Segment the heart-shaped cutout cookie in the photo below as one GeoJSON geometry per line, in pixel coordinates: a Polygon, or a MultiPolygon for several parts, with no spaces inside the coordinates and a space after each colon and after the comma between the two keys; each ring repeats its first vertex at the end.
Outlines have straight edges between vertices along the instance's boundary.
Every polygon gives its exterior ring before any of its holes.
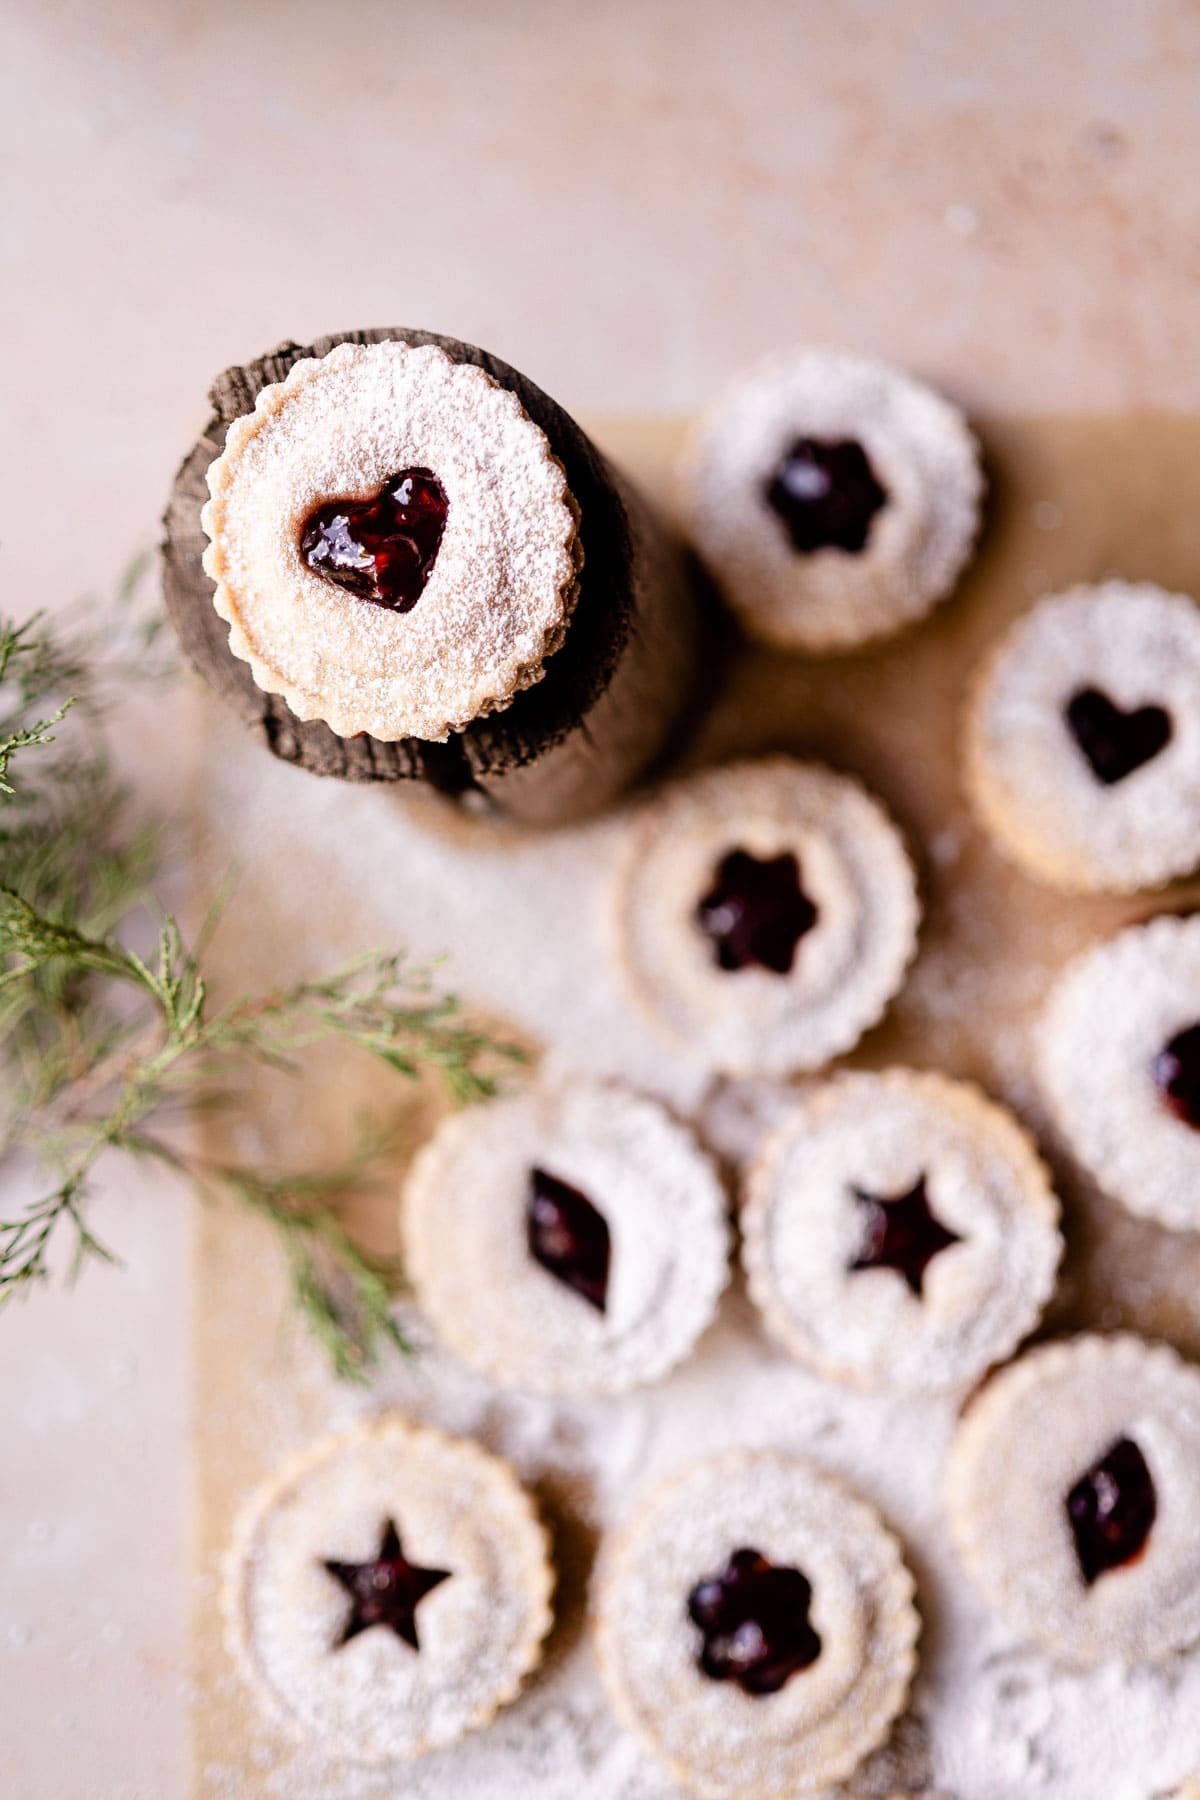
{"type": "Polygon", "coordinates": [[[373,501],[330,501],[309,515],[302,528],[300,550],[312,571],[372,603],[403,614],[413,608],[425,589],[442,541],[448,509],[446,494],[436,476],[426,468],[410,468],[393,475],[373,501]]]}
{"type": "Polygon", "coordinates": [[[1161,706],[1150,704],[1131,711],[1121,710],[1100,689],[1088,688],[1075,693],[1066,709],[1066,719],[1074,738],[1098,781],[1105,785],[1113,785],[1123,780],[1161,752],[1172,738],[1172,723],[1169,713],[1161,706]]]}

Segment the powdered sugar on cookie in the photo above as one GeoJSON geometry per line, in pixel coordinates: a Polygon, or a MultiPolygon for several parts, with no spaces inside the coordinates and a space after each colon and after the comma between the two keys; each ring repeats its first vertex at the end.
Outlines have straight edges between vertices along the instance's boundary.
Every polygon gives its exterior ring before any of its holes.
{"type": "Polygon", "coordinates": [[[616,894],[617,953],[633,998],[657,1026],[726,1072],[814,1070],[851,1047],[880,1016],[901,983],[915,950],[919,912],[914,873],[900,834],[881,806],[852,779],[816,764],[777,759],[732,764],[674,783],[632,818],[619,867],[616,894]],[[737,927],[756,905],[752,889],[765,865],[781,866],[793,885],[790,967],[767,967],[749,957],[732,968],[719,940],[723,914],[737,927]],[[699,913],[731,857],[744,859],[750,891],[709,907],[707,930],[699,913]]]}
{"type": "Polygon", "coordinates": [[[896,1542],[869,1506],[832,1477],[796,1457],[769,1452],[734,1452],[694,1465],[653,1490],[605,1556],[597,1598],[596,1648],[606,1689],[623,1719],[692,1791],[715,1800],[751,1793],[770,1800],[816,1792],[850,1773],[881,1740],[904,1705],[914,1669],[919,1622],[913,1603],[914,1584],[896,1542]],[[811,1586],[811,1621],[821,1643],[815,1660],[773,1693],[751,1697],[733,1683],[713,1681],[698,1665],[698,1632],[687,1616],[688,1594],[742,1547],[751,1547],[774,1566],[797,1569],[811,1586]]]}
{"type": "Polygon", "coordinates": [[[752,1294],[779,1342],[828,1373],[870,1386],[923,1390],[968,1386],[1032,1329],[1052,1289],[1061,1249],[1057,1204],[1033,1142],[1011,1116],[970,1085],[932,1074],[893,1068],[883,1073],[845,1073],[797,1098],[748,1170],[742,1211],[743,1255],[752,1294]],[[889,1216],[903,1219],[891,1236],[884,1235],[889,1216]]]}
{"type": "Polygon", "coordinates": [[[262,389],[253,412],[231,425],[223,454],[212,463],[202,523],[211,541],[203,565],[217,585],[213,605],[230,626],[230,648],[250,665],[260,688],[283,696],[299,719],[322,719],[343,737],[365,732],[385,742],[407,736],[438,740],[508,702],[542,675],[544,662],[561,644],[575,599],[582,552],[576,537],[577,509],[546,438],[515,398],[475,365],[454,363],[441,348],[392,341],[371,345],[341,344],[323,358],[300,360],[282,383],[262,389]],[[331,501],[373,499],[398,471],[415,467],[431,469],[446,494],[445,529],[421,598],[409,612],[390,611],[337,587],[306,564],[299,547],[306,520],[331,501]]]}
{"type": "Polygon", "coordinates": [[[677,477],[678,504],[689,534],[749,634],[781,647],[816,652],[840,651],[893,633],[923,616],[951,590],[969,556],[978,529],[983,482],[977,445],[958,410],[926,386],[885,365],[846,352],[812,348],[776,355],[744,374],[704,414],[684,450],[677,477]],[[858,452],[863,530],[851,550],[830,541],[798,550],[786,527],[787,489],[826,501],[841,477],[821,463],[822,448],[844,458],[858,452]],[[796,447],[807,447],[808,463],[794,458],[796,447]]]}
{"type": "Polygon", "coordinates": [[[448,1119],[416,1159],[402,1206],[406,1264],[420,1305],[444,1342],[490,1378],[532,1392],[582,1395],[617,1392],[660,1377],[689,1350],[712,1317],[727,1276],[729,1246],[725,1197],[715,1169],[694,1138],[657,1103],[616,1086],[577,1080],[538,1086],[448,1119]],[[531,1187],[535,1169],[552,1183],[565,1182],[598,1217],[605,1236],[603,1305],[590,1301],[536,1261],[528,1246],[531,1187]]]}
{"type": "Polygon", "coordinates": [[[1078,587],[1040,601],[1005,637],[981,675],[968,717],[965,766],[971,800],[1002,847],[1034,875],[1064,889],[1124,892],[1159,885],[1194,868],[1200,855],[1200,610],[1190,598],[1149,585],[1110,581],[1095,587],[1078,587]]]}
{"type": "Polygon", "coordinates": [[[476,1446],[383,1414],[340,1438],[325,1439],[284,1467],[248,1504],[229,1563],[226,1612],[231,1648],[262,1701],[287,1728],[316,1738],[327,1752],[370,1763],[422,1754],[485,1722],[515,1694],[539,1655],[550,1620],[551,1579],[544,1531],[527,1496],[501,1461],[476,1446]],[[381,1527],[394,1522],[406,1554],[446,1576],[419,1605],[419,1650],[379,1625],[344,1642],[347,1594],[325,1565],[329,1558],[355,1564],[378,1554],[381,1527]]]}

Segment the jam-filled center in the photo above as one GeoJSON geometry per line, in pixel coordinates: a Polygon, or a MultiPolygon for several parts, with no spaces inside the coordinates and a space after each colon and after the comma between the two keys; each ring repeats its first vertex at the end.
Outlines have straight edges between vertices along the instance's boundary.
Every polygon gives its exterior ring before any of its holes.
{"type": "Polygon", "coordinates": [[[607,1221],[582,1191],[537,1167],[531,1171],[526,1210],[527,1242],[529,1253],[540,1266],[602,1313],[606,1310],[612,1241],[607,1221]]]}
{"type": "Polygon", "coordinates": [[[821,1640],[809,1620],[812,1586],[798,1569],[773,1565],[753,1547],[734,1551],[723,1570],[700,1581],[688,1596],[688,1614],[703,1636],[697,1665],[710,1679],[736,1682],[748,1695],[763,1696],[780,1690],[792,1675],[814,1664],[821,1652],[821,1640]]]}
{"type": "Polygon", "coordinates": [[[1102,1576],[1135,1560],[1144,1549],[1157,1513],[1157,1500],[1153,1481],[1139,1446],[1129,1438],[1121,1438],[1074,1484],[1066,1498],[1065,1505],[1083,1581],[1090,1587],[1102,1576]]]}
{"type": "Polygon", "coordinates": [[[789,852],[770,859],[759,859],[740,848],[727,853],[715,870],[712,886],[699,902],[696,911],[697,923],[711,941],[719,968],[732,972],[754,965],[778,974],[790,973],[799,941],[817,922],[819,911],[803,890],[798,859],[789,852]]]}
{"type": "Polygon", "coordinates": [[[323,1566],[351,1597],[351,1610],[334,1647],[339,1648],[364,1631],[379,1625],[386,1626],[415,1650],[420,1650],[416,1620],[416,1608],[429,1592],[451,1577],[448,1571],[423,1568],[410,1562],[403,1553],[397,1527],[390,1517],[384,1524],[378,1556],[362,1564],[325,1560],[323,1566]]]}
{"type": "Polygon", "coordinates": [[[1200,1021],[1176,1034],[1155,1057],[1153,1067],[1154,1078],[1167,1106],[1181,1121],[1196,1129],[1200,1129],[1200,1021]]]}
{"type": "Polygon", "coordinates": [[[1172,723],[1169,713],[1161,706],[1152,704],[1128,711],[1121,709],[1100,689],[1089,687],[1076,692],[1066,707],[1066,720],[1073,736],[1097,780],[1107,786],[1119,783],[1160,753],[1172,738],[1172,723]]]}
{"type": "Polygon", "coordinates": [[[440,548],[448,510],[447,496],[432,470],[411,467],[391,476],[375,499],[364,501],[336,500],[317,509],[305,520],[300,539],[301,554],[314,572],[363,599],[401,614],[414,608],[426,586],[440,548]]]}
{"type": "Polygon", "coordinates": [[[875,515],[887,504],[888,494],[878,480],[862,445],[853,439],[824,440],[801,436],[794,441],[765,481],[763,491],[766,503],[782,522],[794,551],[804,555],[827,547],[858,554],[865,548],[875,515]]]}
{"type": "Polygon", "coordinates": [[[937,1254],[964,1240],[944,1226],[931,1210],[926,1189],[926,1178],[923,1174],[909,1191],[893,1197],[877,1196],[857,1188],[853,1189],[862,1231],[861,1247],[850,1272],[882,1267],[900,1272],[915,1297],[922,1298],[925,1273],[937,1254]]]}

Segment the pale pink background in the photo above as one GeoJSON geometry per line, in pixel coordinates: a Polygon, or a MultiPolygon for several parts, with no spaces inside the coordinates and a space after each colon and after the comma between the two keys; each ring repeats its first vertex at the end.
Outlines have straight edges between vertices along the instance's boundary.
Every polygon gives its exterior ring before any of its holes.
{"type": "MultiPolygon", "coordinates": [[[[175,464],[200,421],[211,373],[284,337],[361,324],[409,323],[461,334],[510,357],[576,411],[679,411],[696,405],[737,362],[793,338],[836,339],[907,361],[980,409],[1099,409],[1200,403],[1195,293],[1200,289],[1200,9],[1190,0],[927,0],[925,4],[516,0],[339,0],[110,0],[109,6],[6,0],[0,8],[0,250],[5,446],[0,513],[4,606],[18,612],[105,587],[152,533],[175,464]]],[[[119,1184],[103,1202],[107,1227],[130,1255],[125,1273],[93,1275],[76,1294],[47,1293],[3,1319],[0,1493],[0,1786],[8,1800],[176,1800],[184,1786],[188,1342],[187,1205],[147,1183],[119,1184]]],[[[183,771],[156,756],[141,775],[168,802],[183,771]]]]}

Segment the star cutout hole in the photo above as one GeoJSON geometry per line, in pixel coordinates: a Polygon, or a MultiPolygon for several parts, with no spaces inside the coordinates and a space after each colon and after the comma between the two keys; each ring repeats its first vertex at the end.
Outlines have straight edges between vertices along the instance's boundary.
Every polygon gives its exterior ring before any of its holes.
{"type": "Polygon", "coordinates": [[[351,1597],[352,1607],[334,1648],[340,1648],[362,1632],[376,1626],[386,1626],[416,1651],[420,1651],[416,1620],[417,1606],[433,1589],[452,1577],[449,1571],[422,1568],[410,1562],[404,1555],[395,1523],[390,1517],[384,1524],[378,1557],[360,1564],[324,1559],[323,1566],[351,1597]]]}
{"type": "Polygon", "coordinates": [[[710,941],[718,967],[730,973],[753,965],[782,976],[791,971],[800,939],[818,923],[818,909],[804,891],[797,857],[788,851],[772,858],[758,858],[738,847],[726,854],[715,870],[711,886],[696,906],[696,922],[710,941]]]}
{"type": "Polygon", "coordinates": [[[885,1267],[900,1272],[914,1296],[922,1298],[925,1272],[938,1253],[964,1240],[944,1226],[931,1210],[926,1189],[926,1178],[923,1174],[909,1191],[892,1197],[874,1195],[856,1187],[852,1190],[858,1206],[862,1231],[862,1247],[855,1261],[850,1264],[850,1272],[885,1267]]]}

